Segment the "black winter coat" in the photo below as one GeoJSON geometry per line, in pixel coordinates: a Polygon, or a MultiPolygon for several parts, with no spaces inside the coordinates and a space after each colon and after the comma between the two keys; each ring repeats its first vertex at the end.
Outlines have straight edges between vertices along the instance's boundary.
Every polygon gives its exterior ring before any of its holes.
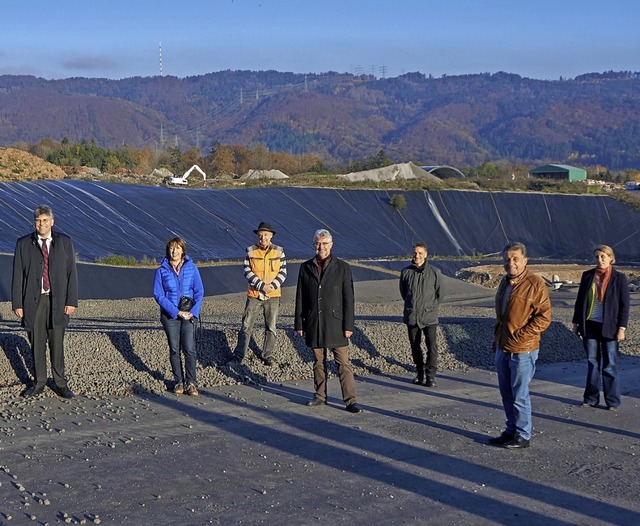
{"type": "MultiPolygon", "coordinates": [[[[44,260],[35,232],[17,239],[13,264],[12,293],[12,309],[22,308],[24,312],[22,320],[22,325],[28,332],[33,330],[37,306],[41,296],[41,283],[44,260]]],[[[52,239],[49,251],[49,274],[51,289],[51,303],[53,328],[65,328],[68,324],[69,316],[64,313],[64,306],[78,307],[78,284],[74,250],[71,238],[64,234],[52,232],[52,239]]]]}
{"type": "Polygon", "coordinates": [[[347,346],[350,341],[345,337],[344,331],[354,331],[354,319],[355,315],[353,282],[350,266],[345,262],[332,256],[319,279],[315,258],[304,262],[300,267],[297,286],[295,312],[295,331],[304,330],[306,344],[313,348],[333,348],[347,346]]]}
{"type": "Polygon", "coordinates": [[[438,324],[438,308],[443,295],[441,289],[442,278],[440,270],[426,263],[421,267],[417,267],[414,263],[402,269],[399,285],[401,296],[404,300],[403,321],[407,325],[421,328],[438,324]]]}

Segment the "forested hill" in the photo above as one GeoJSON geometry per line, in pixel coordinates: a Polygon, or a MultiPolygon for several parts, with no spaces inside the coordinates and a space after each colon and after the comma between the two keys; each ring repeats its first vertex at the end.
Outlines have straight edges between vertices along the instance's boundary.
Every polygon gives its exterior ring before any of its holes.
{"type": "Polygon", "coordinates": [[[584,165],[600,165],[613,170],[640,167],[640,73],[616,72],[586,74],[569,80],[541,81],[505,73],[431,77],[416,72],[389,79],[334,73],[304,75],[271,71],[225,71],[192,77],[138,77],[119,80],[76,78],[52,81],[28,76],[0,76],[0,145],[5,146],[23,142],[34,144],[45,138],[94,141],[103,146],[129,145],[156,148],[170,146],[211,148],[215,141],[225,144],[263,145],[272,150],[296,154],[311,153],[321,156],[330,165],[363,158],[383,149],[391,159],[426,164],[474,165],[502,159],[525,163],[556,162],[584,165]]]}

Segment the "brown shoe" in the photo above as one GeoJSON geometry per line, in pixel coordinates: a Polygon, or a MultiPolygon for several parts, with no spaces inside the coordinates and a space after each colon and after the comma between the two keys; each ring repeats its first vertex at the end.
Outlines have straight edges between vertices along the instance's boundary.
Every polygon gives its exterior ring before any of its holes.
{"type": "Polygon", "coordinates": [[[177,383],[174,387],[173,391],[175,395],[180,395],[184,393],[184,387],[182,383],[177,383]]]}
{"type": "Polygon", "coordinates": [[[193,383],[191,383],[187,385],[186,394],[190,396],[197,396],[200,394],[199,393],[196,387],[193,383]]]}

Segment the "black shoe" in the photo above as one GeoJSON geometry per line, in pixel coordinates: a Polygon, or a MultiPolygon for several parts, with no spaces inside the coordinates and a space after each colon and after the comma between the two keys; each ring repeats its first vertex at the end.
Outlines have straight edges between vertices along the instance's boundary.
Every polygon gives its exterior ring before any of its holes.
{"type": "Polygon", "coordinates": [[[357,403],[353,403],[346,406],[345,410],[353,414],[361,413],[363,411],[362,410],[358,405],[357,403]]]}
{"type": "Polygon", "coordinates": [[[436,383],[435,379],[426,379],[425,383],[423,384],[427,387],[433,388],[437,387],[437,383],[436,383]]]}
{"type": "Polygon", "coordinates": [[[499,445],[501,446],[509,442],[515,438],[515,434],[504,432],[500,435],[501,436],[491,438],[487,441],[491,444],[495,445],[499,445]]]}
{"type": "Polygon", "coordinates": [[[424,379],[422,376],[418,375],[417,377],[412,380],[412,383],[416,385],[424,385],[424,379]]]}
{"type": "Polygon", "coordinates": [[[57,387],[53,388],[53,391],[59,396],[66,399],[71,399],[75,397],[74,393],[66,386],[62,388],[57,387]]]}
{"type": "Polygon", "coordinates": [[[517,434],[513,439],[503,444],[503,447],[510,449],[522,449],[530,447],[530,440],[522,438],[517,434]]]}
{"type": "Polygon", "coordinates": [[[23,397],[33,397],[43,393],[44,391],[44,386],[42,386],[32,385],[32,386],[26,389],[22,394],[23,397]]]}
{"type": "Polygon", "coordinates": [[[321,399],[317,397],[314,397],[314,398],[306,402],[306,405],[310,407],[316,407],[322,405],[326,405],[327,403],[326,401],[321,399]]]}
{"type": "Polygon", "coordinates": [[[270,367],[272,367],[274,365],[274,361],[270,358],[268,358],[264,360],[264,362],[265,366],[270,367]]]}

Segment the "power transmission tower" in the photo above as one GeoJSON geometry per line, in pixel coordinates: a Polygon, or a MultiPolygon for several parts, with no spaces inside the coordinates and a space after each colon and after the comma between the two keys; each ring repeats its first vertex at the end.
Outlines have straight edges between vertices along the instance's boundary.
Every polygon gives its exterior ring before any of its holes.
{"type": "Polygon", "coordinates": [[[163,70],[162,53],[162,44],[163,43],[159,42],[159,69],[160,75],[162,78],[163,74],[163,70]]]}

